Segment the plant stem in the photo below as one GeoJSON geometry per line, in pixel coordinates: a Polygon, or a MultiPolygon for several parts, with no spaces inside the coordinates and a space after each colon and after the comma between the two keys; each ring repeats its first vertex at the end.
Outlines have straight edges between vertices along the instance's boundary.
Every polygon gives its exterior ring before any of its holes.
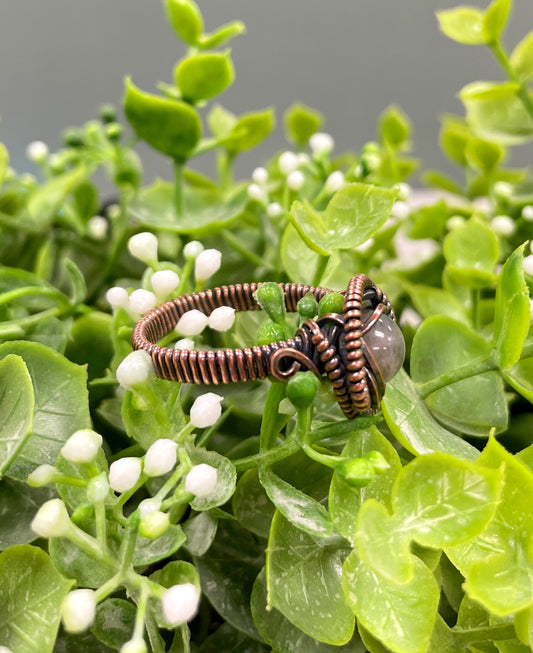
{"type": "Polygon", "coordinates": [[[265,407],[262,420],[260,434],[260,451],[266,451],[273,448],[275,444],[277,434],[275,426],[278,422],[279,409],[279,405],[285,395],[285,385],[282,381],[272,380],[265,403],[265,407]]]}
{"type": "Polygon", "coordinates": [[[68,298],[62,293],[56,289],[43,286],[27,286],[14,289],[0,294],[0,306],[1,306],[22,297],[30,295],[36,295],[56,299],[63,304],[69,304],[68,298]]]}
{"type": "Polygon", "coordinates": [[[497,369],[497,366],[490,356],[477,359],[470,362],[451,371],[438,376],[426,382],[417,384],[419,394],[424,398],[436,391],[451,384],[473,376],[497,369]]]}
{"type": "Polygon", "coordinates": [[[122,573],[119,572],[107,581],[95,591],[95,597],[97,602],[101,602],[110,594],[122,583],[123,577],[122,573]]]}
{"type": "Polygon", "coordinates": [[[68,532],[65,536],[80,548],[91,556],[113,567],[116,567],[116,560],[109,554],[101,549],[100,545],[97,540],[75,525],[72,522],[68,532]]]}
{"type": "Polygon", "coordinates": [[[137,604],[137,609],[133,634],[132,639],[140,639],[143,637],[146,614],[148,602],[148,599],[150,595],[149,589],[143,584],[137,604]]]}
{"type": "Polygon", "coordinates": [[[176,214],[179,220],[183,215],[183,200],[184,178],[184,163],[175,159],[174,164],[174,196],[175,208],[176,214]]]}
{"type": "Polygon", "coordinates": [[[124,538],[121,545],[120,556],[120,568],[123,574],[130,568],[132,561],[136,543],[140,518],[139,512],[135,511],[130,517],[127,524],[124,538]]]}
{"type": "Polygon", "coordinates": [[[498,625],[475,628],[464,630],[453,628],[452,630],[454,637],[458,639],[461,645],[466,646],[476,642],[495,641],[499,641],[516,638],[516,633],[513,624],[498,624],[498,625]]]}
{"type": "Polygon", "coordinates": [[[97,540],[100,545],[101,549],[106,553],[108,553],[107,538],[106,531],[107,527],[105,505],[103,502],[98,502],[94,504],[95,512],[96,536],[97,540]]]}
{"type": "Polygon", "coordinates": [[[269,466],[296,453],[301,447],[294,438],[289,438],[277,447],[264,452],[248,456],[237,460],[233,463],[239,473],[255,467],[261,465],[269,466]]]}
{"type": "Polygon", "coordinates": [[[233,156],[229,155],[227,151],[222,149],[217,152],[217,168],[221,190],[225,190],[233,184],[233,174],[232,170],[233,160],[233,156]]]}
{"type": "Polygon", "coordinates": [[[231,407],[227,407],[224,411],[221,416],[216,423],[204,431],[201,436],[198,440],[196,444],[197,447],[205,447],[218,428],[221,426],[231,413],[231,407]]]}
{"type": "Polygon", "coordinates": [[[313,286],[319,286],[321,280],[326,269],[330,259],[330,255],[320,255],[317,267],[312,283],[313,286]]]}
{"type": "Polygon", "coordinates": [[[257,255],[238,240],[233,233],[232,233],[224,229],[221,233],[223,240],[233,249],[254,265],[258,267],[266,265],[262,258],[257,255]]]}
{"type": "Polygon", "coordinates": [[[194,259],[190,258],[186,260],[186,261],[180,276],[180,283],[175,293],[179,296],[183,295],[187,289],[190,277],[195,264],[194,259]]]}
{"type": "Polygon", "coordinates": [[[526,110],[533,120],[533,100],[530,95],[527,83],[520,80],[513,69],[510,63],[509,58],[500,41],[496,40],[495,42],[489,45],[489,47],[509,79],[511,81],[519,85],[519,89],[517,94],[526,110]]]}

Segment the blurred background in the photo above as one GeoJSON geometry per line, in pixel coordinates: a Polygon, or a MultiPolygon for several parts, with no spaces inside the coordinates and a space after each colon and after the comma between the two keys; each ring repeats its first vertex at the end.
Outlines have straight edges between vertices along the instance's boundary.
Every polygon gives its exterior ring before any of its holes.
{"type": "MultiPolygon", "coordinates": [[[[240,157],[236,173],[244,179],[262,160],[285,146],[282,127],[282,113],[296,99],[318,109],[326,115],[325,129],[335,137],[337,150],[356,149],[374,137],[377,118],[385,107],[396,102],[408,113],[415,127],[414,153],[428,166],[452,171],[438,150],[439,115],[464,112],[456,94],[464,84],[476,79],[499,80],[504,77],[486,48],[454,44],[439,32],[434,12],[460,3],[442,0],[197,0],[204,15],[207,31],[235,18],[246,23],[248,32],[231,42],[237,81],[220,99],[222,104],[236,113],[272,106],[277,109],[278,129],[260,148],[240,157]]],[[[53,149],[60,147],[63,128],[78,125],[96,116],[99,105],[105,102],[120,103],[126,74],[144,91],[155,92],[158,80],[170,82],[175,61],[186,52],[167,24],[160,0],[1,0],[0,11],[0,138],[10,150],[12,166],[20,172],[35,170],[24,154],[29,141],[44,140],[53,149]]],[[[515,0],[515,10],[504,39],[509,49],[533,27],[533,0],[515,0]]],[[[139,145],[145,169],[145,184],[156,176],[171,177],[170,165],[163,157],[139,145]]],[[[533,153],[526,147],[517,150],[512,162],[527,165],[533,153]]],[[[195,161],[195,167],[208,173],[213,170],[210,155],[195,161]]]]}

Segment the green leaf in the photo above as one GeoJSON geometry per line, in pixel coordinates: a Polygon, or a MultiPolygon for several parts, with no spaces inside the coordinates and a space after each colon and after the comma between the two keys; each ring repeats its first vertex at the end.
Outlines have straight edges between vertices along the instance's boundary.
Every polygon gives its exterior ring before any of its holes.
{"type": "Polygon", "coordinates": [[[430,640],[436,618],[439,599],[439,590],[433,575],[421,561],[415,558],[415,570],[411,582],[399,585],[386,580],[366,566],[353,551],[343,565],[343,586],[346,597],[360,624],[374,636],[397,653],[425,653],[430,640]]]}
{"type": "Polygon", "coordinates": [[[38,343],[26,342],[13,342],[0,345],[0,360],[12,353],[23,358],[32,379],[35,396],[32,434],[27,440],[8,470],[9,476],[23,481],[33,469],[43,463],[53,464],[63,444],[77,429],[90,428],[91,424],[88,405],[87,378],[86,370],[70,362],[61,355],[38,343]]]}
{"type": "Polygon", "coordinates": [[[432,238],[437,239],[444,235],[446,228],[446,223],[449,215],[447,206],[444,200],[441,200],[434,205],[423,207],[415,212],[412,218],[414,222],[409,234],[410,238],[417,239],[432,238]]]}
{"type": "Polygon", "coordinates": [[[266,109],[266,110],[244,114],[238,118],[230,132],[225,137],[223,143],[229,154],[233,156],[243,151],[253,148],[262,142],[271,132],[274,128],[275,124],[274,109],[266,109]]]}
{"type": "Polygon", "coordinates": [[[202,15],[196,3],[191,0],[165,0],[165,7],[167,19],[169,23],[180,38],[187,43],[193,46],[197,44],[203,32],[204,27],[202,15]]]}
{"type": "Polygon", "coordinates": [[[526,82],[530,81],[533,77],[533,31],[531,31],[517,44],[510,57],[510,63],[512,68],[521,81],[526,82]]]}
{"type": "Polygon", "coordinates": [[[24,483],[7,478],[0,480],[0,550],[4,550],[12,546],[32,542],[37,536],[31,528],[31,523],[41,505],[56,495],[52,487],[33,488],[24,483]],[[16,520],[12,516],[16,514],[16,520]]]}
{"type": "Polygon", "coordinates": [[[236,116],[219,104],[215,104],[207,115],[207,122],[210,130],[217,139],[221,139],[226,136],[231,132],[238,120],[236,116]]]}
{"type": "Polygon", "coordinates": [[[493,340],[498,364],[501,369],[508,370],[516,364],[520,358],[523,346],[528,333],[530,323],[528,286],[525,281],[523,266],[523,259],[524,249],[527,243],[524,243],[513,252],[504,265],[499,277],[496,291],[494,329],[493,340]]]}
{"type": "Polygon", "coordinates": [[[281,479],[268,468],[261,466],[259,470],[259,478],[269,498],[284,517],[300,530],[316,538],[330,538],[335,532],[334,526],[326,509],[319,503],[307,495],[281,479]]]}
{"type": "Polygon", "coordinates": [[[77,653],[112,653],[113,649],[108,647],[93,636],[90,631],[80,634],[67,634],[64,630],[60,630],[54,646],[53,653],[71,653],[74,651],[77,653]]]}
{"type": "Polygon", "coordinates": [[[533,119],[527,111],[518,95],[520,88],[519,84],[512,82],[498,84],[487,82],[474,82],[464,87],[459,95],[466,109],[467,121],[471,128],[483,138],[505,144],[519,144],[529,141],[533,133],[533,119]]]}
{"type": "MultiPolygon", "coordinates": [[[[533,356],[519,360],[509,371],[503,371],[503,376],[506,382],[510,384],[515,390],[521,394],[533,404],[533,356]]],[[[526,340],[526,344],[533,344],[533,331],[530,332],[526,340]]]]}
{"type": "Polygon", "coordinates": [[[463,120],[458,119],[454,116],[446,116],[443,118],[439,138],[440,146],[444,153],[455,163],[464,167],[467,163],[465,151],[471,136],[470,130],[463,120]]]}
{"type": "MultiPolygon", "coordinates": [[[[216,653],[222,651],[231,651],[231,653],[267,653],[268,649],[261,643],[252,639],[243,633],[233,628],[228,623],[223,623],[215,632],[205,639],[197,650],[198,653],[216,653]]],[[[173,649],[168,653],[174,653],[173,649]]],[[[181,650],[176,652],[181,653],[181,650]]]]}
{"type": "Polygon", "coordinates": [[[444,190],[456,194],[461,194],[461,189],[453,178],[436,170],[430,169],[425,171],[421,174],[421,178],[424,183],[425,184],[435,188],[444,190]]]}
{"type": "Polygon", "coordinates": [[[95,620],[91,628],[91,632],[99,641],[117,651],[123,644],[131,639],[135,620],[136,610],[135,606],[129,601],[118,598],[108,598],[97,606],[95,620]]]}
{"type": "Polygon", "coordinates": [[[194,510],[201,511],[205,511],[224,504],[231,498],[235,490],[236,482],[236,471],[232,462],[224,456],[214,451],[210,451],[202,448],[191,448],[187,450],[193,465],[203,464],[207,464],[217,469],[217,483],[211,495],[207,497],[195,497],[191,502],[191,506],[194,510]]]}
{"type": "MultiPolygon", "coordinates": [[[[479,374],[450,384],[426,396],[426,403],[434,416],[446,426],[454,430],[476,436],[488,436],[491,428],[495,427],[499,433],[507,427],[508,416],[503,384],[499,374],[495,371],[479,374]]],[[[416,332],[411,351],[411,378],[416,383],[423,383],[444,374],[451,373],[457,368],[490,357],[490,345],[469,327],[444,316],[435,316],[427,319],[416,332]]]]}
{"type": "Polygon", "coordinates": [[[412,129],[410,121],[406,114],[398,106],[392,105],[385,110],[380,116],[378,126],[378,131],[381,141],[386,144],[395,149],[399,149],[406,144],[410,137],[412,129]]]}
{"type": "Polygon", "coordinates": [[[447,453],[468,460],[473,460],[479,455],[478,450],[457,436],[439,425],[433,418],[409,377],[402,369],[387,385],[385,396],[382,402],[382,408],[384,417],[393,434],[407,450],[416,455],[438,452],[447,453]]]}
{"type": "Polygon", "coordinates": [[[232,39],[246,32],[246,27],[243,22],[236,20],[223,25],[211,33],[202,35],[199,42],[199,47],[203,49],[212,49],[223,45],[232,39]]]}
{"type": "Polygon", "coordinates": [[[100,378],[104,376],[113,356],[113,345],[111,335],[112,319],[108,314],[97,311],[93,311],[75,320],[70,331],[70,335],[64,355],[71,361],[80,365],[87,364],[88,377],[89,381],[96,378],[100,378]]]}
{"type": "Polygon", "coordinates": [[[216,535],[218,525],[218,521],[207,512],[202,512],[188,519],[183,525],[183,530],[186,537],[185,547],[192,555],[199,556],[203,555],[210,547],[216,535]]]}
{"type": "Polygon", "coordinates": [[[65,267],[69,280],[72,291],[71,296],[71,303],[75,305],[82,303],[86,299],[87,293],[87,286],[83,274],[75,263],[71,260],[67,258],[64,262],[65,267]]]}
{"type": "Polygon", "coordinates": [[[437,17],[441,31],[451,39],[460,43],[468,45],[479,45],[485,43],[485,38],[483,32],[484,13],[477,8],[461,6],[451,9],[437,12],[437,17]]]}
{"type": "Polygon", "coordinates": [[[180,525],[170,525],[168,529],[159,537],[153,540],[144,537],[138,536],[136,543],[133,559],[133,564],[136,566],[150,565],[169,557],[177,551],[184,543],[186,539],[184,532],[180,525]]]}
{"type": "Polygon", "coordinates": [[[50,539],[48,544],[50,556],[57,570],[66,578],[74,579],[79,587],[97,588],[101,586],[115,574],[117,570],[115,566],[112,566],[95,558],[80,548],[76,544],[65,538],[60,537],[50,539]]]}
{"type": "Polygon", "coordinates": [[[255,534],[265,538],[268,537],[271,522],[275,509],[259,480],[257,469],[249,469],[240,479],[232,499],[233,505],[233,513],[243,527],[255,534]]]}
{"type": "Polygon", "coordinates": [[[503,159],[505,154],[505,150],[501,145],[479,138],[470,138],[466,145],[465,154],[466,159],[471,167],[482,172],[492,171],[503,159]]]}
{"type": "Polygon", "coordinates": [[[447,290],[421,284],[414,284],[404,283],[405,288],[408,293],[415,308],[419,312],[422,317],[427,318],[432,316],[445,314],[453,320],[469,324],[464,305],[458,299],[447,290]]]}
{"type": "Polygon", "coordinates": [[[294,202],[291,208],[290,221],[309,248],[322,255],[327,255],[336,250],[354,248],[367,240],[383,225],[390,214],[396,195],[396,191],[365,184],[353,183],[345,186],[332,197],[323,215],[319,213],[307,202],[294,202]]]}
{"type": "Polygon", "coordinates": [[[356,632],[348,643],[342,646],[334,646],[319,641],[306,635],[282,615],[280,611],[268,604],[265,572],[263,569],[254,583],[251,600],[251,605],[254,621],[263,639],[276,651],[283,651],[289,653],[364,653],[364,648],[356,632]]]}
{"type": "Polygon", "coordinates": [[[31,378],[27,368],[22,358],[16,355],[7,355],[0,363],[0,473],[4,473],[13,462],[30,436],[32,425],[34,405],[34,393],[31,378]]]}
{"type": "Polygon", "coordinates": [[[505,27],[512,7],[512,0],[494,0],[485,11],[482,28],[483,37],[486,43],[495,43],[498,39],[505,27]]]}
{"type": "Polygon", "coordinates": [[[465,544],[446,548],[446,554],[466,579],[465,588],[469,596],[493,613],[502,616],[515,612],[533,604],[533,562],[530,543],[533,535],[533,508],[530,499],[533,488],[533,475],[526,465],[506,451],[495,439],[491,438],[479,459],[478,463],[491,469],[503,469],[503,480],[500,500],[494,517],[484,531],[465,544]]]}
{"type": "MultiPolygon", "coordinates": [[[[201,592],[199,575],[195,566],[190,563],[180,560],[170,562],[161,569],[159,569],[150,575],[150,580],[159,584],[166,588],[170,588],[174,585],[187,583],[191,583],[201,592]]],[[[167,622],[162,610],[161,603],[157,602],[153,609],[157,623],[162,628],[172,629],[176,627],[167,622]]]]}
{"type": "Polygon", "coordinates": [[[0,584],[2,591],[0,598],[0,640],[4,646],[15,652],[34,653],[52,653],[59,625],[61,604],[72,584],[58,573],[47,554],[39,548],[28,545],[14,546],[0,554],[0,584]]]}
{"type": "Polygon", "coordinates": [[[267,581],[270,603],[305,634],[322,642],[338,646],[346,643],[351,639],[354,629],[354,619],[342,594],[339,570],[349,550],[336,545],[321,545],[320,541],[296,528],[277,511],[272,522],[267,555],[267,581]]]}
{"type": "Polygon", "coordinates": [[[358,430],[351,434],[342,452],[342,457],[356,458],[363,457],[371,451],[377,451],[381,453],[390,465],[390,469],[376,475],[367,486],[359,488],[350,485],[335,472],[331,483],[328,504],[333,522],[338,532],[354,544],[356,529],[356,519],[362,505],[370,498],[374,498],[388,505],[393,482],[401,467],[401,463],[395,449],[376,427],[371,427],[366,430],[358,430]]]}
{"type": "Polygon", "coordinates": [[[162,98],[141,91],[127,77],[126,82],[126,91],[124,99],[124,109],[129,122],[139,138],[145,141],[154,148],[178,161],[183,161],[191,154],[200,139],[202,130],[201,120],[196,110],[186,103],[162,98]]]}
{"type": "Polygon", "coordinates": [[[3,143],[0,143],[0,189],[4,181],[9,165],[9,154],[7,149],[3,143]]]}
{"type": "Polygon", "coordinates": [[[40,186],[33,192],[28,202],[28,214],[40,230],[45,231],[53,221],[56,215],[63,205],[68,195],[87,179],[88,173],[87,169],[83,166],[78,166],[72,170],[51,179],[40,186]]]}
{"type": "Polygon", "coordinates": [[[321,113],[301,103],[295,103],[286,111],[284,115],[285,132],[288,141],[300,146],[305,146],[309,140],[311,136],[319,130],[323,124],[324,118],[321,113]]]}
{"type": "Polygon", "coordinates": [[[464,224],[448,234],[444,240],[443,251],[447,264],[446,269],[453,282],[473,288],[481,288],[492,285],[496,280],[494,270],[499,254],[498,238],[489,227],[478,218],[473,217],[464,224]]]}
{"type": "Polygon", "coordinates": [[[184,59],[177,64],[174,73],[176,85],[185,100],[193,103],[211,98],[221,93],[233,83],[235,75],[229,51],[225,53],[202,53],[193,55],[184,59]]]}

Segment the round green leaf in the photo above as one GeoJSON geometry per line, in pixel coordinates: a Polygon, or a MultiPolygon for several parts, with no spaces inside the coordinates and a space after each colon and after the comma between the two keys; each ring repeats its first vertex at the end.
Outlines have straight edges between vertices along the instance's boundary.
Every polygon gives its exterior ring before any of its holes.
{"type": "Polygon", "coordinates": [[[119,650],[124,643],[131,639],[135,620],[136,610],[135,606],[131,602],[118,598],[107,599],[97,606],[95,620],[91,628],[91,632],[99,641],[115,650],[119,650]]]}
{"type": "Polygon", "coordinates": [[[381,141],[396,149],[401,148],[409,139],[412,128],[408,117],[399,107],[392,105],[385,110],[381,115],[379,121],[378,129],[381,141]]]}
{"type": "Polygon", "coordinates": [[[185,101],[194,102],[211,98],[223,92],[233,82],[235,75],[230,53],[202,53],[191,56],[179,62],[174,71],[176,85],[185,101]]]}
{"type": "Polygon", "coordinates": [[[286,112],[284,116],[285,130],[287,138],[290,142],[300,146],[305,146],[311,136],[321,128],[324,120],[323,115],[319,112],[305,105],[298,103],[294,103],[286,112]]]}
{"type": "Polygon", "coordinates": [[[233,156],[243,151],[253,148],[263,141],[271,132],[274,128],[275,124],[274,109],[265,109],[267,110],[244,114],[236,121],[231,130],[223,139],[223,143],[228,152],[233,156]]]}
{"type": "Polygon", "coordinates": [[[202,15],[196,3],[191,0],[165,0],[165,8],[168,21],[178,36],[184,41],[190,45],[196,45],[203,32],[204,27],[202,15]]]}
{"type": "Polygon", "coordinates": [[[482,11],[476,8],[461,6],[451,9],[437,12],[437,17],[439,22],[439,26],[442,32],[451,39],[460,43],[470,45],[479,45],[485,43],[485,38],[483,34],[483,23],[484,15],[482,11]]]}
{"type": "Polygon", "coordinates": [[[184,544],[186,537],[180,525],[170,525],[168,529],[160,536],[154,540],[140,536],[137,537],[133,560],[133,565],[138,566],[149,565],[169,557],[179,549],[184,544]]]}

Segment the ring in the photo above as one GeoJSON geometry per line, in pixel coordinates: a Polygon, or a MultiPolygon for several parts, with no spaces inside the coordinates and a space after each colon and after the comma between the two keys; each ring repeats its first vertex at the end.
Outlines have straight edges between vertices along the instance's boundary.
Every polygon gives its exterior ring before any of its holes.
{"type": "MultiPolygon", "coordinates": [[[[357,274],[351,278],[344,295],[343,313],[329,313],[303,323],[293,338],[264,345],[248,347],[241,349],[189,350],[158,346],[157,341],[173,330],[181,316],[194,308],[208,315],[217,307],[228,306],[238,311],[261,310],[254,294],[260,284],[254,283],[236,284],[184,295],[166,302],[145,314],[135,327],[132,336],[133,349],[146,351],[151,357],[158,377],[174,381],[196,384],[224,384],[272,377],[279,380],[286,380],[304,367],[321,377],[326,374],[332,385],[335,396],[345,416],[350,419],[362,414],[371,415],[378,412],[386,384],[401,368],[405,353],[405,345],[402,333],[396,323],[393,309],[386,295],[365,274],[357,274]]],[[[325,288],[293,283],[280,283],[285,299],[286,311],[295,312],[299,300],[310,292],[318,302],[324,295],[335,291],[325,288]]]]}

